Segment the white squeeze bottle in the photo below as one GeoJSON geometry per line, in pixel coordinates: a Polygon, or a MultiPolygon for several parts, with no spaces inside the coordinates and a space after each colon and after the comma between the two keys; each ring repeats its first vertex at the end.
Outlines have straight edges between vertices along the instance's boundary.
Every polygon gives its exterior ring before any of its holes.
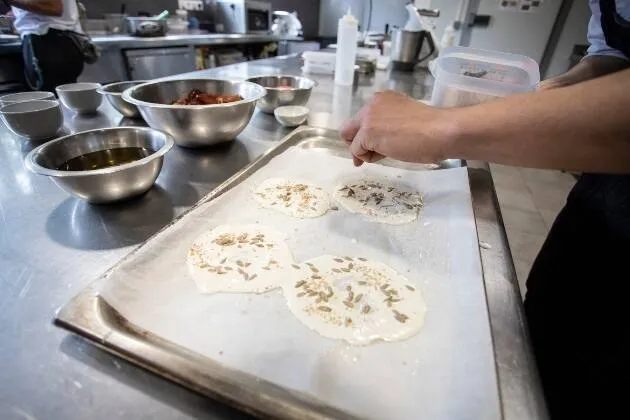
{"type": "Polygon", "coordinates": [[[353,84],[355,60],[357,47],[358,29],[358,22],[351,12],[349,7],[347,14],[340,19],[338,24],[337,45],[335,68],[335,84],[347,86],[353,84]]]}

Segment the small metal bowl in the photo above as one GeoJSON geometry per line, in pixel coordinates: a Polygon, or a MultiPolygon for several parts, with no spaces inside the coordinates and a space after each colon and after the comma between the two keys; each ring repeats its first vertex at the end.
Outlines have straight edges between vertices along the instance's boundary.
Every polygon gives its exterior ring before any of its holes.
{"type": "Polygon", "coordinates": [[[122,97],[122,92],[127,89],[147,82],[148,81],[127,81],[125,82],[112,83],[102,87],[97,90],[100,94],[104,96],[113,107],[125,117],[134,118],[140,118],[141,116],[138,108],[134,105],[126,101],[122,97]]]}
{"type": "Polygon", "coordinates": [[[129,88],[123,92],[123,99],[137,106],[142,116],[151,127],[171,134],[178,145],[186,147],[204,147],[232,140],[247,126],[253,114],[256,102],[265,95],[265,89],[255,83],[210,79],[176,79],[172,80],[151,82],[129,88]],[[224,104],[210,105],[170,105],[176,100],[189,94],[194,88],[203,92],[217,95],[226,94],[239,94],[244,100],[224,104]]]}
{"type": "Polygon", "coordinates": [[[0,96],[0,106],[2,106],[14,103],[24,102],[36,100],[56,100],[54,93],[46,91],[30,91],[26,92],[14,93],[0,96]]]}
{"type": "Polygon", "coordinates": [[[276,108],[280,106],[295,105],[305,105],[308,101],[312,90],[318,83],[305,77],[286,75],[275,75],[271,76],[267,76],[253,77],[246,80],[252,82],[264,87],[267,95],[258,102],[257,107],[264,112],[269,113],[273,113],[276,108]]]}
{"type": "Polygon", "coordinates": [[[38,141],[55,137],[63,122],[63,115],[59,103],[54,100],[33,100],[23,102],[13,103],[0,107],[0,115],[9,129],[14,133],[29,140],[38,141]]]}
{"type": "Polygon", "coordinates": [[[108,203],[122,200],[142,194],[151,188],[158,176],[162,167],[164,154],[170,150],[174,143],[170,135],[150,128],[134,127],[118,127],[85,131],[59,138],[37,147],[26,156],[25,164],[33,172],[51,177],[60,188],[77,197],[92,203],[108,203]],[[79,171],[58,170],[58,168],[71,159],[93,152],[126,147],[141,147],[151,151],[148,156],[132,162],[100,169],[79,171]]]}

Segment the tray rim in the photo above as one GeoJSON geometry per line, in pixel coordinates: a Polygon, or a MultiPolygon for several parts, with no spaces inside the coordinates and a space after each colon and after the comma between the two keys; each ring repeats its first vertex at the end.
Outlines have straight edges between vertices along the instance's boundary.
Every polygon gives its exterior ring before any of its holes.
{"type": "MultiPolygon", "coordinates": [[[[227,368],[210,359],[160,338],[128,322],[104,301],[97,293],[98,287],[118,265],[133,257],[140,248],[154,237],[151,236],[91,282],[67,303],[58,309],[53,320],[54,325],[80,336],[108,352],[191,390],[228,404],[256,416],[270,416],[283,419],[353,419],[358,418],[303,394],[290,391],[242,372],[227,368]],[[225,379],[231,377],[239,380],[225,379]],[[183,369],[187,372],[177,372],[183,369]]],[[[329,129],[307,126],[302,126],[291,132],[275,145],[219,185],[196,203],[157,232],[154,236],[167,229],[197,207],[223,194],[280,153],[308,137],[316,136],[332,138],[338,138],[338,131],[329,129]]],[[[501,384],[501,375],[491,318],[490,323],[498,392],[501,412],[505,419],[505,397],[501,384]]],[[[468,166],[465,161],[454,160],[442,163],[439,168],[446,168],[468,166]]],[[[485,265],[482,251],[480,254],[487,304],[489,304],[485,265]]],[[[478,238],[480,233],[475,208],[475,200],[473,195],[473,209],[475,213],[475,222],[478,238]]],[[[482,165],[473,172],[481,169],[489,176],[487,165],[482,165]]],[[[468,167],[468,175],[471,182],[472,170],[468,167]]],[[[514,269],[510,259],[511,270],[514,277],[514,269]]]]}

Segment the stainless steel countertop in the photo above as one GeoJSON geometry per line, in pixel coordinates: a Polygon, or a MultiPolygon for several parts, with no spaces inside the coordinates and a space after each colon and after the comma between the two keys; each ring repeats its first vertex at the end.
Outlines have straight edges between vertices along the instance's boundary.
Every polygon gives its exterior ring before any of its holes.
{"type": "MultiPolygon", "coordinates": [[[[226,178],[282,139],[291,130],[280,127],[272,116],[256,112],[248,128],[231,144],[206,150],[189,150],[176,147],[166,155],[164,167],[155,187],[143,198],[112,206],[92,206],[70,197],[45,177],[27,172],[22,157],[35,146],[14,136],[0,124],[0,322],[0,419],[31,419],[237,419],[249,416],[156,377],[52,326],[53,312],[119,259],[201,198],[226,178]]],[[[526,334],[515,277],[492,183],[485,164],[469,163],[471,170],[471,187],[479,192],[475,199],[476,220],[480,239],[491,244],[493,249],[482,249],[482,265],[487,276],[486,287],[504,415],[506,419],[545,418],[544,406],[526,334]]],[[[373,79],[362,79],[357,89],[335,88],[331,77],[314,77],[319,83],[311,96],[309,124],[334,128],[348,115],[357,110],[376,90],[395,89],[422,100],[430,95],[432,81],[427,73],[420,70],[414,73],[378,72],[373,79]]],[[[194,75],[241,79],[254,75],[281,73],[300,74],[298,58],[282,57],[207,70],[194,75]]],[[[97,116],[81,117],[64,112],[66,128],[73,131],[130,123],[104,102],[97,116]]]]}
{"type": "MultiPolygon", "coordinates": [[[[258,43],[275,41],[290,40],[300,41],[302,38],[286,38],[273,35],[253,34],[193,34],[174,34],[161,37],[136,37],[125,35],[106,35],[92,36],[93,42],[102,49],[109,49],[113,48],[122,49],[153,48],[157,48],[179,46],[188,46],[211,45],[211,46],[250,43],[258,43]]],[[[13,36],[3,35],[0,39],[0,54],[19,52],[21,47],[21,42],[17,35],[13,36]]]]}

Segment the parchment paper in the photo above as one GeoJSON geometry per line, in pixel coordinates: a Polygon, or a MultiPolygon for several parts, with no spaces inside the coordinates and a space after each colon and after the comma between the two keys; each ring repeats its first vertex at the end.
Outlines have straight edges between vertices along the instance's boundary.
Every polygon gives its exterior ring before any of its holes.
{"type": "Polygon", "coordinates": [[[466,168],[431,171],[413,171],[370,164],[356,170],[348,159],[331,155],[326,149],[306,149],[291,147],[245,181],[217,199],[203,205],[151,240],[109,276],[100,294],[131,322],[177,344],[218,361],[228,367],[247,372],[287,388],[310,394],[332,405],[368,419],[500,419],[498,391],[479,252],[466,168]],[[260,223],[286,233],[295,261],[301,261],[324,254],[362,256],[384,262],[411,280],[422,291],[428,308],[424,327],[417,335],[405,341],[359,347],[322,337],[302,324],[289,312],[280,289],[263,294],[199,294],[187,271],[185,260],[188,247],[199,234],[219,224],[260,223]],[[370,222],[341,208],[316,219],[296,219],[259,206],[251,194],[260,182],[271,177],[301,178],[320,185],[331,192],[339,179],[361,175],[388,178],[424,192],[425,207],[415,223],[395,226],[370,222]]]}

